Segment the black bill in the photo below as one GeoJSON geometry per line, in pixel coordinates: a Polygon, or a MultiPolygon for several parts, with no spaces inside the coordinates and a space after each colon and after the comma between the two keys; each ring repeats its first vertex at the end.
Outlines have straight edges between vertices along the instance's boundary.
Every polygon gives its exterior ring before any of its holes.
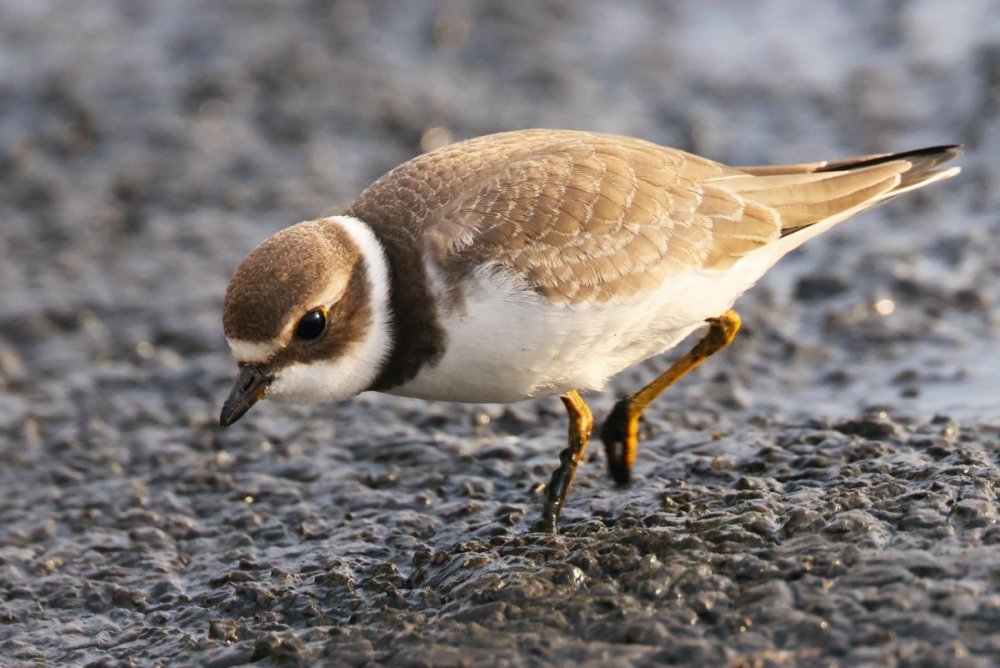
{"type": "Polygon", "coordinates": [[[268,384],[273,379],[258,370],[248,366],[242,366],[239,377],[223,406],[220,416],[220,423],[221,427],[227,427],[235,422],[241,417],[258,401],[263,398],[268,384]]]}

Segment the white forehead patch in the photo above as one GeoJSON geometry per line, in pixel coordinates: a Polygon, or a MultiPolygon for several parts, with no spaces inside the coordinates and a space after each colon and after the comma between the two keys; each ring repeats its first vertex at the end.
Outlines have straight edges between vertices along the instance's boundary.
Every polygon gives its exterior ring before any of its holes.
{"type": "Polygon", "coordinates": [[[263,362],[270,358],[275,351],[276,346],[270,342],[261,342],[245,341],[237,339],[226,339],[232,351],[234,357],[238,362],[257,363],[263,362]]]}

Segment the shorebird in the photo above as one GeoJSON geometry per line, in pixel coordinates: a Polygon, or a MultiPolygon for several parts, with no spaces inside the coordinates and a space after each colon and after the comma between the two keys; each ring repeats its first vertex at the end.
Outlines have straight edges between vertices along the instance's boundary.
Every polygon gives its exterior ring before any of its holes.
{"type": "Polygon", "coordinates": [[[639,416],[657,395],[733,340],[741,323],[733,303],[785,254],[850,217],[912,190],[957,175],[959,168],[938,168],[962,152],[954,145],[829,161],[766,167],[731,167],[692,154],[629,137],[573,131],[529,130],[486,136],[447,146],[401,164],[366,188],[342,215],[303,222],[273,234],[244,259],[229,282],[224,305],[224,331],[241,373],[221,412],[221,425],[231,425],[262,397],[299,403],[343,400],[366,390],[451,402],[508,402],[559,394],[569,415],[568,444],[548,485],[541,529],[554,531],[569,488],[592,432],[593,416],[578,392],[601,389],[615,373],[669,350],[705,324],[708,329],[693,348],[659,377],[616,404],[600,431],[611,476],[621,485],[627,483],[637,454],[639,416]]]}

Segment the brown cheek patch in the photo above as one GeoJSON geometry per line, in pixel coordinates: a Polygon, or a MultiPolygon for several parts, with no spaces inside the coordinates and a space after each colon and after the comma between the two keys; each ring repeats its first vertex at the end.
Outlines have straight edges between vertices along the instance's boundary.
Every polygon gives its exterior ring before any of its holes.
{"type": "Polygon", "coordinates": [[[278,368],[291,364],[333,360],[350,353],[352,346],[362,341],[372,322],[372,313],[370,301],[370,289],[366,279],[367,273],[362,259],[358,258],[352,271],[343,297],[330,308],[327,317],[327,326],[321,338],[313,342],[305,342],[294,340],[276,355],[269,366],[273,368],[278,368]]]}

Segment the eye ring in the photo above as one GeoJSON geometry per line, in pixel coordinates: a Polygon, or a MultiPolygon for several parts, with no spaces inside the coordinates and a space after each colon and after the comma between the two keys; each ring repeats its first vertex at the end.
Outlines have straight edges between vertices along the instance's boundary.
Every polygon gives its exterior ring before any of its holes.
{"type": "Polygon", "coordinates": [[[295,333],[295,338],[305,341],[312,341],[317,339],[322,335],[325,330],[327,322],[327,316],[324,308],[318,308],[310,311],[301,318],[296,326],[295,333]]]}

